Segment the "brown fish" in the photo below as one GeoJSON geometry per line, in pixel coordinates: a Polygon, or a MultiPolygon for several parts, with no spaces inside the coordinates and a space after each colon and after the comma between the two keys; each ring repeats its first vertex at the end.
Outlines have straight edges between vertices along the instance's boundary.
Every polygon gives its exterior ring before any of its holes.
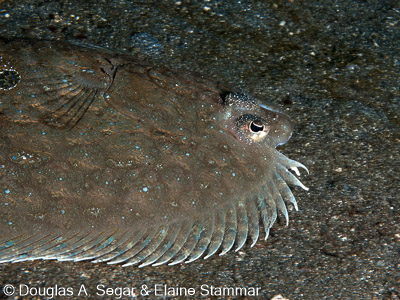
{"type": "Polygon", "coordinates": [[[286,115],[264,106],[249,96],[235,93],[228,88],[205,79],[144,64],[133,57],[98,48],[43,41],[0,41],[0,262],[13,262],[37,259],[82,260],[144,266],[190,262],[202,257],[207,258],[217,252],[221,255],[232,249],[239,250],[250,237],[252,247],[259,237],[260,228],[264,228],[266,239],[279,210],[289,221],[285,201],[297,205],[288,183],[307,189],[288,169],[294,170],[299,176],[298,167],[306,169],[302,164],[287,158],[274,148],[290,139],[293,124],[286,115]]]}

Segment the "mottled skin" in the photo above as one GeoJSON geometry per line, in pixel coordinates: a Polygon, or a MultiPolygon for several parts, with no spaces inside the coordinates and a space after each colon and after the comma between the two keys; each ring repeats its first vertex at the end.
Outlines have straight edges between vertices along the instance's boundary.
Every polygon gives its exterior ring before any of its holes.
{"type": "MultiPolygon", "coordinates": [[[[170,250],[173,256],[189,256],[202,242],[206,248],[212,238],[224,237],[223,252],[237,239],[236,243],[242,244],[249,234],[255,242],[260,217],[269,230],[276,216],[275,204],[283,211],[276,194],[283,194],[284,185],[273,179],[279,166],[297,168],[300,164],[286,159],[274,149],[291,137],[292,125],[287,115],[263,108],[252,98],[232,93],[230,89],[202,78],[146,65],[129,56],[95,48],[48,42],[14,41],[0,41],[0,49],[3,77],[9,76],[10,70],[20,76],[0,85],[0,228],[0,261],[22,260],[32,258],[95,258],[105,246],[116,248],[120,253],[132,251],[122,262],[132,257],[132,263],[140,262],[165,244],[165,250],[181,241],[181,248],[170,250]],[[74,250],[66,255],[59,249],[61,237],[64,244],[74,250]],[[261,197],[269,207],[267,216],[258,202],[261,197]],[[118,241],[122,241],[126,233],[126,243],[118,247],[118,241]],[[75,245],[74,234],[80,242],[75,245]]],[[[300,184],[293,179],[289,183],[300,184]]]]}

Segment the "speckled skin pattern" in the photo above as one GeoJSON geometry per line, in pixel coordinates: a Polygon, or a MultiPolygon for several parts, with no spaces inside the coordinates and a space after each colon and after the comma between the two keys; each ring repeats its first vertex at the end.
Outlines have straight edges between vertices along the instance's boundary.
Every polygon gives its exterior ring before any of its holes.
{"type": "Polygon", "coordinates": [[[269,108],[249,96],[237,93],[221,84],[187,74],[147,65],[130,56],[103,49],[42,41],[4,41],[0,43],[1,64],[0,75],[0,214],[0,261],[5,262],[32,259],[91,260],[142,266],[195,260],[204,254],[208,257],[215,253],[241,249],[248,237],[256,243],[262,224],[266,238],[279,210],[289,220],[284,200],[297,205],[287,183],[306,188],[288,169],[292,169],[298,174],[298,167],[306,167],[278,153],[275,147],[286,142],[292,134],[292,123],[286,115],[269,108]]]}

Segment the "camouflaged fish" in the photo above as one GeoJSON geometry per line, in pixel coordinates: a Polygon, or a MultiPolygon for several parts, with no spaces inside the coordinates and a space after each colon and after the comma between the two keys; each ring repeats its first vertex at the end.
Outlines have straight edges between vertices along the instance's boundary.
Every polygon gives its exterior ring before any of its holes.
{"type": "Polygon", "coordinates": [[[291,202],[297,211],[297,204],[288,184],[306,188],[289,169],[298,174],[298,167],[308,170],[301,164],[282,155],[275,148],[288,140],[292,132],[292,123],[286,115],[260,104],[257,100],[205,79],[144,64],[133,57],[102,49],[44,41],[0,41],[0,263],[40,259],[56,259],[62,261],[90,260],[94,262],[121,263],[125,266],[137,264],[141,267],[148,265],[175,264],[241,249],[248,238],[253,247],[263,229],[267,238],[279,210],[289,220],[285,202],[291,202]]]}

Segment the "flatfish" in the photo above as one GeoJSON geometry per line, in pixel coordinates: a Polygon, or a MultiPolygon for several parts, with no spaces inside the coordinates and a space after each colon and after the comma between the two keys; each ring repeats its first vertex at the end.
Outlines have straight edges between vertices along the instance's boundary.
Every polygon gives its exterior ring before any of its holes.
{"type": "Polygon", "coordinates": [[[181,263],[241,249],[248,239],[252,247],[262,233],[266,238],[280,211],[288,222],[287,202],[298,208],[289,184],[307,189],[290,170],[299,175],[298,167],[308,170],[300,163],[286,157],[276,150],[276,146],[284,144],[292,134],[292,124],[288,116],[264,105],[250,96],[204,78],[143,63],[132,56],[104,49],[56,42],[0,39],[0,263],[40,259],[56,259],[62,261],[90,261],[142,266],[181,263]]]}

